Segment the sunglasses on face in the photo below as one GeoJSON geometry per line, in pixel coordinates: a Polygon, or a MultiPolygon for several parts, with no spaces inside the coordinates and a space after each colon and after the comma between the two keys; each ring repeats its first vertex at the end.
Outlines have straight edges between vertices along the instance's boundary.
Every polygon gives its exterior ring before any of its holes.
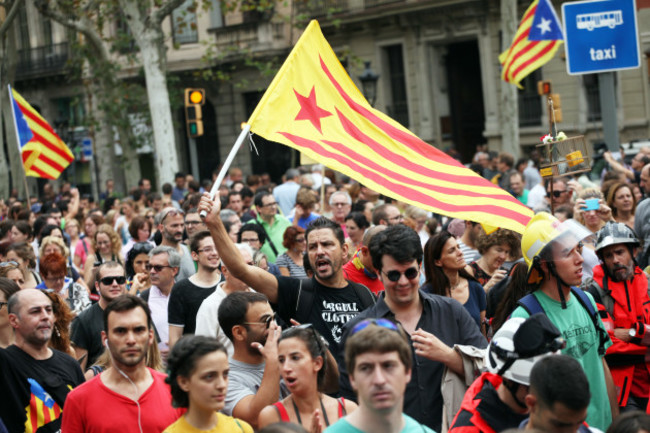
{"type": "Polygon", "coordinates": [[[392,270],[388,272],[383,272],[391,282],[398,282],[402,275],[405,275],[407,279],[411,280],[419,276],[419,271],[416,266],[408,269],[403,273],[396,270],[392,270]]]}
{"type": "Polygon", "coordinates": [[[171,266],[167,265],[155,265],[147,264],[146,263],[145,268],[148,271],[155,270],[155,272],[160,272],[165,268],[171,268],[171,266]]]}
{"type": "Polygon", "coordinates": [[[261,320],[262,321],[254,322],[243,322],[243,324],[248,325],[253,325],[255,324],[260,325],[264,325],[267,330],[270,326],[271,322],[275,319],[275,312],[274,314],[267,316],[263,316],[261,320]]]}
{"type": "Polygon", "coordinates": [[[0,263],[0,268],[11,266],[19,266],[19,264],[17,262],[13,261],[5,261],[0,263]]]}
{"type": "Polygon", "coordinates": [[[100,279],[101,284],[106,285],[112,285],[114,280],[118,285],[122,285],[126,283],[126,277],[124,276],[107,276],[100,279]]]}
{"type": "Polygon", "coordinates": [[[554,196],[552,197],[558,198],[564,193],[568,192],[566,190],[564,191],[553,191],[552,195],[554,196]]]}
{"type": "Polygon", "coordinates": [[[382,318],[378,319],[367,319],[363,320],[353,327],[352,331],[351,331],[350,335],[353,335],[362,330],[373,324],[380,327],[394,331],[400,333],[399,329],[395,323],[387,319],[382,318]]]}

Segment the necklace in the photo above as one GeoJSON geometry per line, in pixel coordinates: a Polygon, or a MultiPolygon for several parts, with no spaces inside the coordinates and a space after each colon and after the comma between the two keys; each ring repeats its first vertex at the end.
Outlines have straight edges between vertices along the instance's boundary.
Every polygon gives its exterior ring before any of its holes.
{"type": "MultiPolygon", "coordinates": [[[[321,409],[326,426],[329,426],[329,423],[326,410],[325,410],[322,399],[322,395],[319,395],[319,397],[321,409]]],[[[293,397],[292,395],[291,400],[297,418],[298,424],[302,425],[302,423],[299,410],[297,406],[293,397]]]]}

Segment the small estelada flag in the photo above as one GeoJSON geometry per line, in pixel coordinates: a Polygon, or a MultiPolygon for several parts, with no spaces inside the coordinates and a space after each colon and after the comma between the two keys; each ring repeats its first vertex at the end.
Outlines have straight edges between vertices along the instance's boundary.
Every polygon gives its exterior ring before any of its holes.
{"type": "Polygon", "coordinates": [[[26,175],[36,177],[51,179],[57,179],[61,173],[75,159],[71,151],[42,116],[17,92],[9,86],[9,94],[18,143],[26,175]]]}

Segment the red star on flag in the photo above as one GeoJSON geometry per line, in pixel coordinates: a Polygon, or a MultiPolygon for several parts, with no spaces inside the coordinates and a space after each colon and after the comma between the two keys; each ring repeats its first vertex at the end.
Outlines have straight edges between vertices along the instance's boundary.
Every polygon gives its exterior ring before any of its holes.
{"type": "Polygon", "coordinates": [[[295,119],[296,120],[309,120],[316,129],[322,134],[321,124],[320,119],[333,115],[330,112],[321,108],[317,105],[315,91],[315,86],[313,86],[308,97],[306,97],[300,94],[294,89],[295,94],[301,107],[301,108],[295,119]]]}

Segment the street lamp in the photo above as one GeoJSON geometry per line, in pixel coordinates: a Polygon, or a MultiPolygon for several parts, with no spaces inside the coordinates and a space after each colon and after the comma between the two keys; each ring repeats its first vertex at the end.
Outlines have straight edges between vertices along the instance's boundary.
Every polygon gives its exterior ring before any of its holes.
{"type": "Polygon", "coordinates": [[[370,67],[371,61],[365,61],[365,68],[362,74],[358,77],[362,84],[363,94],[371,106],[373,106],[376,100],[377,92],[377,82],[380,76],[373,71],[370,67]]]}

